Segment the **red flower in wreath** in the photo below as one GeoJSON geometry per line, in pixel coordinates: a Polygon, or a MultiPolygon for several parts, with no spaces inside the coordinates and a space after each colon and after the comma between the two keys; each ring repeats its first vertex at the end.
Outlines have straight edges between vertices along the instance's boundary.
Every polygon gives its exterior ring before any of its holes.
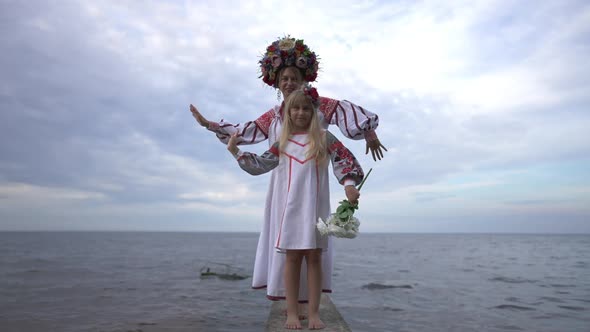
{"type": "Polygon", "coordinates": [[[303,88],[303,90],[304,94],[310,97],[311,100],[315,107],[319,107],[319,95],[316,88],[307,86],[303,88]]]}

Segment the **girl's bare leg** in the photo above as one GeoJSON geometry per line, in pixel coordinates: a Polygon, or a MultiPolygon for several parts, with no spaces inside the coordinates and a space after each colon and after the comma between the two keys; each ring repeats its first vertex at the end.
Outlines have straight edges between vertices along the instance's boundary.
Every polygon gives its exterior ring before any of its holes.
{"type": "Polygon", "coordinates": [[[285,268],[284,274],[286,291],[287,311],[287,319],[284,325],[285,329],[301,329],[302,327],[299,319],[298,308],[299,278],[300,276],[303,253],[297,250],[287,250],[285,268]]]}
{"type": "Polygon", "coordinates": [[[307,268],[308,290],[309,305],[308,306],[308,327],[310,330],[321,329],[325,328],[325,324],[321,321],[319,313],[319,307],[322,289],[322,278],[321,257],[322,249],[315,249],[313,250],[309,250],[306,256],[307,268]]]}
{"type": "MultiPolygon", "coordinates": [[[[307,303],[299,303],[298,307],[299,319],[302,320],[306,320],[307,318],[307,303]]],[[[285,316],[287,316],[287,309],[284,309],[283,314],[285,316]]]]}

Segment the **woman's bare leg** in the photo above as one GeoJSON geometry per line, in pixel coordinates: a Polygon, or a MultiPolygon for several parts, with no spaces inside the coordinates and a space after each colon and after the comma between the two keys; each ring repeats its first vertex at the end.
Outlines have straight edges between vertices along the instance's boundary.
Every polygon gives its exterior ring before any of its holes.
{"type": "Polygon", "coordinates": [[[308,287],[308,297],[309,301],[308,310],[308,327],[310,330],[321,329],[325,327],[325,324],[321,321],[319,313],[319,307],[322,289],[322,274],[321,257],[322,249],[315,249],[313,250],[309,250],[306,256],[308,287]]]}
{"type": "Polygon", "coordinates": [[[287,250],[284,275],[286,291],[287,311],[287,319],[284,326],[287,329],[300,329],[302,328],[300,320],[299,321],[298,306],[299,280],[303,255],[303,252],[298,250],[287,250]]]}

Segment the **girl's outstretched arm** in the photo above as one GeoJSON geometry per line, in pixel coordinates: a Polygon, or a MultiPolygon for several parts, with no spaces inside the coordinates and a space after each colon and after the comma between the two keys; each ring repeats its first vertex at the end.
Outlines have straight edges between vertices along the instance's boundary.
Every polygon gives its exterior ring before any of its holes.
{"type": "Polygon", "coordinates": [[[227,148],[237,160],[240,167],[245,171],[252,175],[260,175],[269,172],[277,166],[279,162],[278,142],[274,144],[271,149],[259,156],[253,153],[240,151],[237,146],[238,142],[238,133],[236,132],[229,138],[227,148]]]}
{"type": "Polygon", "coordinates": [[[231,136],[228,142],[227,147],[228,151],[235,157],[236,157],[239,151],[238,147],[237,146],[238,134],[237,132],[232,135],[231,136]]]}

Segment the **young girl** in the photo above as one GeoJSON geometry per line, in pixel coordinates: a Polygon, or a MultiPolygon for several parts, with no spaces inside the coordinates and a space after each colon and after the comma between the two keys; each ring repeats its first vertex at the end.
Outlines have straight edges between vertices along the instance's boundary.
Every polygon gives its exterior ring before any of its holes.
{"type": "Polygon", "coordinates": [[[309,299],[308,320],[309,329],[322,329],[324,325],[319,316],[319,303],[322,290],[322,252],[328,248],[328,238],[320,236],[316,228],[318,218],[327,218],[330,212],[329,200],[328,163],[331,158],[335,175],[340,183],[345,186],[345,193],[349,201],[356,203],[359,197],[359,193],[355,185],[361,182],[364,175],[359,163],[349,150],[345,148],[341,142],[329,132],[321,128],[317,112],[319,97],[315,88],[306,87],[290,94],[285,103],[286,114],[283,118],[282,131],[278,142],[274,143],[270,149],[260,156],[255,154],[241,151],[237,148],[238,133],[233,134],[228,142],[228,150],[236,157],[241,168],[253,175],[263,174],[274,169],[280,180],[274,182],[272,199],[265,209],[276,227],[271,232],[275,249],[286,255],[284,274],[287,305],[287,319],[285,325],[286,329],[301,329],[298,310],[299,282],[303,257],[307,265],[308,301],[309,299]]]}

